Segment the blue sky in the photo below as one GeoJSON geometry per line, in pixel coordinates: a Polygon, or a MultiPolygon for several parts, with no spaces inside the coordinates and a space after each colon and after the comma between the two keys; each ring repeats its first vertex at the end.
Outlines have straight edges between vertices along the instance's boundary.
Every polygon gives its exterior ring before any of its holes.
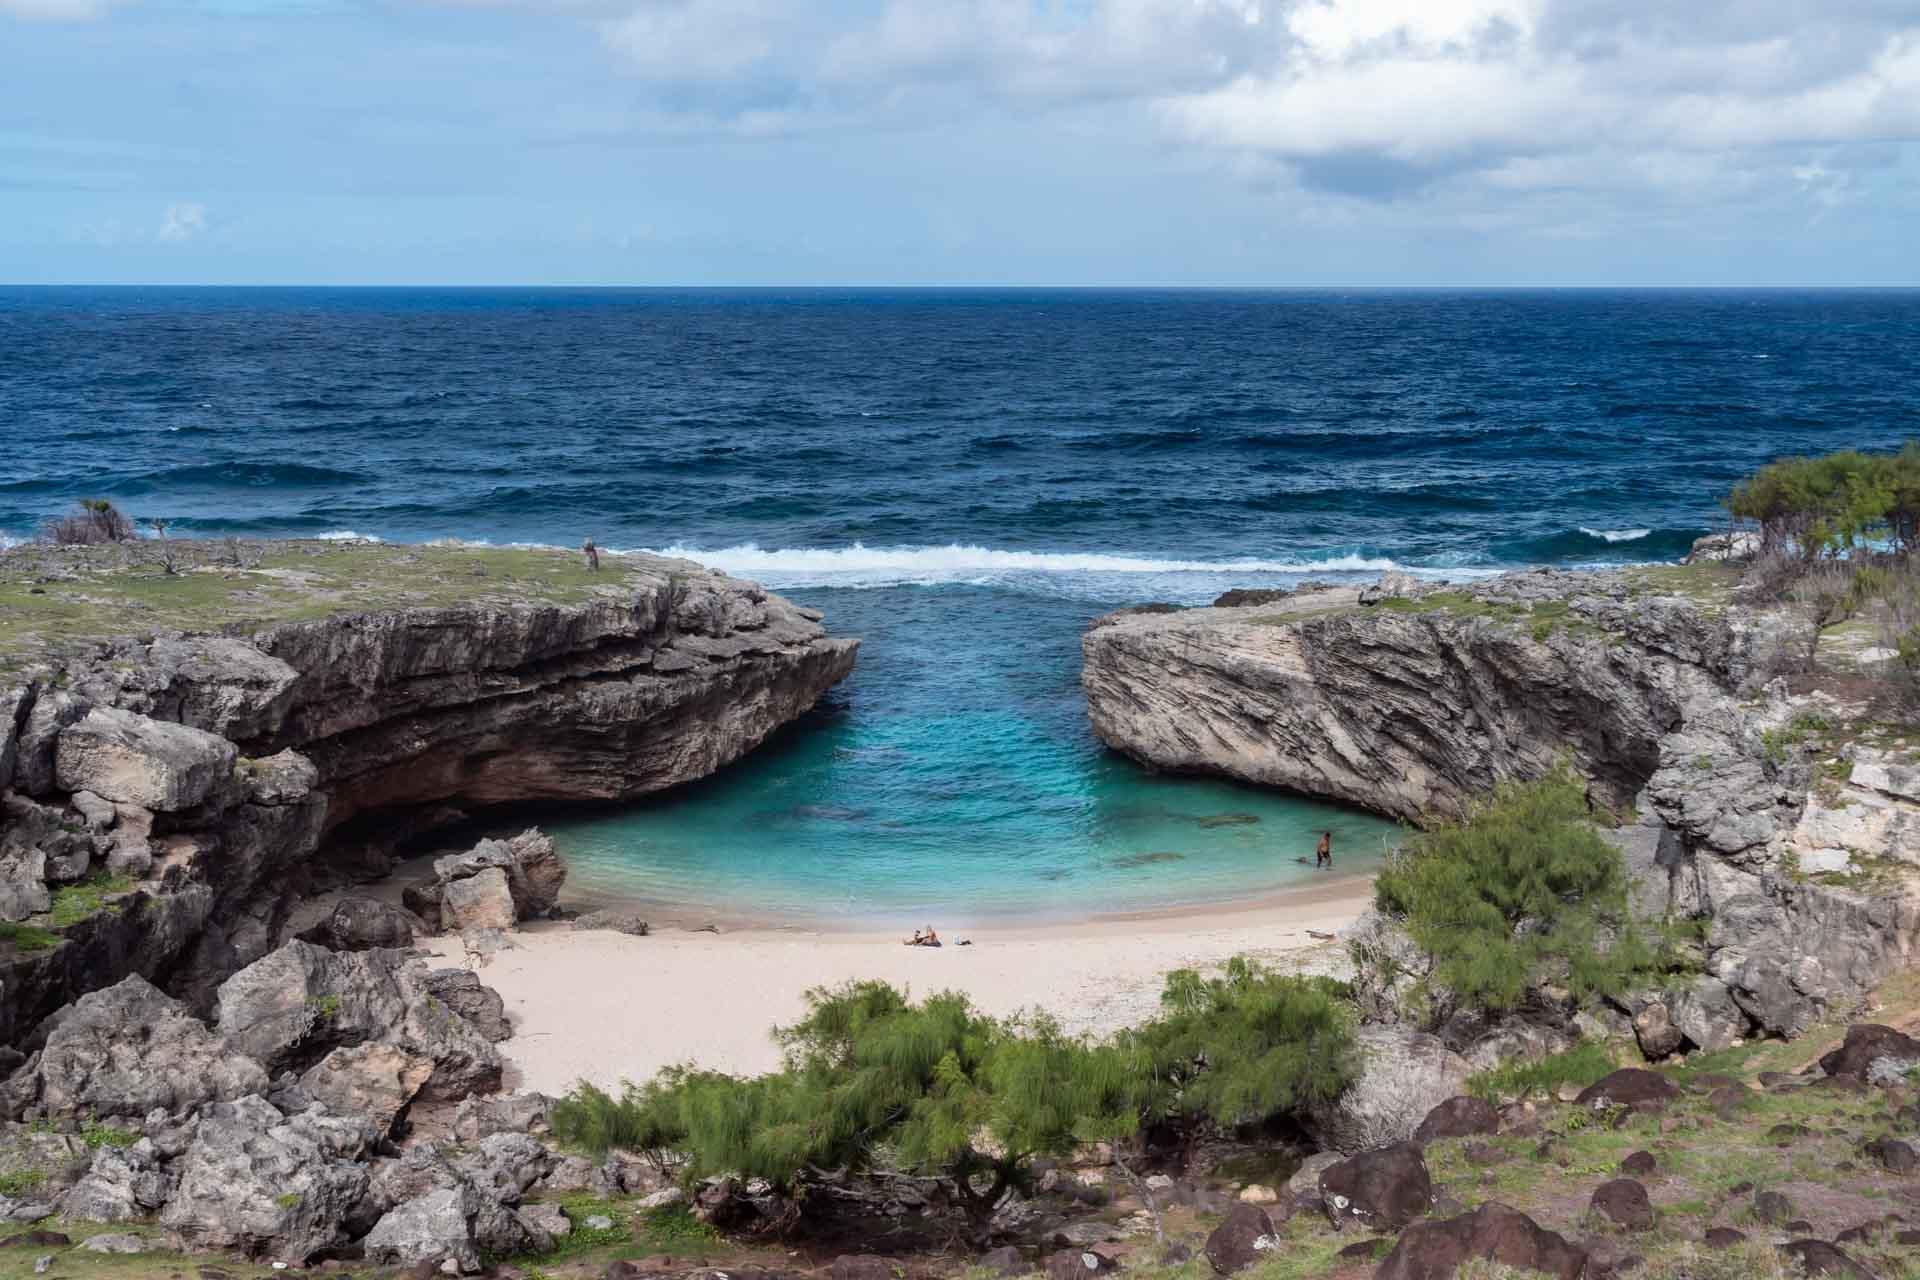
{"type": "Polygon", "coordinates": [[[0,0],[0,282],[792,284],[1920,284],[1920,5],[1908,0],[974,0],[0,0]]]}

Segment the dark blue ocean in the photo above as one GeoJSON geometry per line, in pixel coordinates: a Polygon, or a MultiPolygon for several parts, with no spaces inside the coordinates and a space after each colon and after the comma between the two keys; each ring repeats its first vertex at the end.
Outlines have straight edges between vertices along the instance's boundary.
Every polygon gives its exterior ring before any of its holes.
{"type": "Polygon", "coordinates": [[[177,532],[440,538],[672,550],[754,578],[826,611],[834,629],[867,637],[858,672],[815,714],[721,778],[640,807],[553,818],[583,889],[679,902],[859,918],[1090,912],[1259,893],[1307,874],[1292,861],[1322,825],[1362,868],[1392,831],[1361,816],[1212,782],[1151,777],[1097,747],[1076,688],[1080,628],[1098,611],[1144,600],[1204,601],[1228,587],[1372,576],[1390,565],[1439,576],[1677,557],[1717,520],[1717,499],[1742,472],[1781,453],[1893,445],[1920,432],[1920,292],[1306,292],[0,289],[0,535],[20,537],[80,496],[111,496],[136,517],[167,516],[177,532]]]}

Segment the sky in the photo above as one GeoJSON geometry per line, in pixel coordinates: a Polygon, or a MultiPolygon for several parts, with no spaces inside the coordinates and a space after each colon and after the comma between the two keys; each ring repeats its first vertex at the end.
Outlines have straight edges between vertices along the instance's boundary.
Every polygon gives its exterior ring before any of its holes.
{"type": "Polygon", "coordinates": [[[1920,0],[614,0],[0,0],[0,283],[833,285],[1920,285],[1920,0]]]}

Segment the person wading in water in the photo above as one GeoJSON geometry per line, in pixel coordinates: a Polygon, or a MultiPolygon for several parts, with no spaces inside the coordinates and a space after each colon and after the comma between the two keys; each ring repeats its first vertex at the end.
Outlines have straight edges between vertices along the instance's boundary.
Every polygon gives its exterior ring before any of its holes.
{"type": "Polygon", "coordinates": [[[1323,831],[1316,849],[1315,868],[1326,867],[1331,869],[1331,831],[1323,831]]]}

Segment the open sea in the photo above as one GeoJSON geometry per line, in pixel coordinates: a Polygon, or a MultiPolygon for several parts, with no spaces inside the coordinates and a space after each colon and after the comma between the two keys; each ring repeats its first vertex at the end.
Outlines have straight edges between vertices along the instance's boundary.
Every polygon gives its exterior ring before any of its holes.
{"type": "Polygon", "coordinates": [[[1389,567],[1454,578],[1536,563],[1566,566],[1674,559],[1717,522],[1717,500],[1741,474],[1779,453],[1890,447],[1920,433],[1920,292],[1337,292],[0,288],[0,537],[20,538],[80,496],[109,496],[138,518],[169,517],[174,532],[599,544],[681,554],[757,580],[824,611],[833,630],[866,638],[857,672],[814,713],[720,777],[638,806],[540,815],[573,861],[575,893],[854,923],[932,920],[944,929],[1007,916],[1071,916],[1245,897],[1305,879],[1315,831],[1331,827],[1342,868],[1369,867],[1397,833],[1365,815],[1213,781],[1152,776],[1098,746],[1077,686],[1080,630],[1100,611],[1149,600],[1203,603],[1228,587],[1371,578],[1389,567]]]}

